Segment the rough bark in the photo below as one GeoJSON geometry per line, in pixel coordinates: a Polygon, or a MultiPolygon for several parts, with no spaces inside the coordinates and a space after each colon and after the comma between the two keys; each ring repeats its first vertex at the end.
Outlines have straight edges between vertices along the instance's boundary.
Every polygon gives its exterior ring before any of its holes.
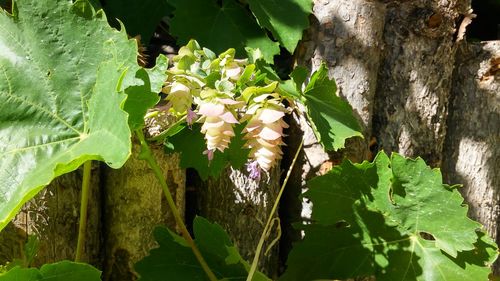
{"type": "MultiPolygon", "coordinates": [[[[500,223],[500,130],[500,41],[491,41],[486,43],[468,44],[462,45],[457,52],[450,109],[450,115],[448,119],[448,133],[446,139],[444,154],[443,171],[446,181],[453,183],[459,183],[464,185],[461,191],[469,204],[469,215],[481,222],[489,234],[499,243],[500,239],[498,223],[500,223]]],[[[500,264],[497,260],[495,267],[496,272],[500,274],[500,264]]]]}
{"type": "Polygon", "coordinates": [[[383,58],[378,77],[376,97],[374,112],[374,134],[382,148],[388,152],[395,151],[407,156],[420,156],[433,166],[439,166],[442,159],[442,151],[446,129],[447,106],[451,85],[455,49],[454,45],[455,23],[458,19],[460,14],[465,14],[469,6],[467,0],[441,0],[437,1],[422,0],[418,1],[410,1],[392,2],[387,5],[386,21],[384,33],[384,45],[383,58]]]}
{"type": "MultiPolygon", "coordinates": [[[[166,225],[175,230],[175,221],[168,208],[163,191],[154,174],[145,161],[136,158],[140,146],[134,143],[132,156],[122,168],[118,170],[106,169],[106,175],[104,191],[104,230],[105,252],[104,280],[118,281],[129,280],[134,280],[138,277],[133,268],[134,264],[148,254],[149,250],[155,247],[156,243],[153,238],[152,232],[157,225],[166,225]]],[[[162,148],[153,148],[154,155],[163,170],[169,187],[180,213],[184,214],[185,172],[179,168],[179,158],[177,154],[166,155],[162,148]]]]}
{"type": "MultiPolygon", "coordinates": [[[[329,76],[335,79],[338,87],[338,94],[349,102],[353,108],[355,114],[362,125],[365,139],[357,138],[348,140],[346,148],[337,153],[333,152],[327,153],[323,151],[306,119],[302,116],[295,115],[292,122],[292,131],[289,141],[291,147],[296,147],[303,137],[304,147],[297,164],[298,167],[288,189],[289,193],[285,199],[292,208],[289,212],[296,212],[297,203],[291,202],[299,190],[304,190],[307,180],[326,171],[346,157],[352,161],[357,162],[370,158],[368,144],[372,129],[373,101],[375,94],[380,57],[384,24],[385,5],[379,2],[362,0],[341,0],[337,1],[321,0],[314,1],[312,23],[297,53],[298,64],[305,65],[313,71],[324,61],[329,67],[329,76]]],[[[303,202],[302,219],[310,218],[310,207],[307,202],[303,202]]],[[[290,220],[297,216],[290,215],[290,220]]]]}
{"type": "MultiPolygon", "coordinates": [[[[219,224],[226,230],[242,256],[249,261],[253,259],[258,242],[279,190],[280,174],[280,168],[272,168],[268,177],[263,175],[259,181],[252,180],[244,169],[239,170],[228,167],[218,179],[210,178],[205,185],[199,188],[199,200],[200,214],[210,220],[219,224]]],[[[276,278],[278,264],[278,247],[276,243],[268,254],[261,256],[258,269],[276,278]]],[[[266,250],[274,239],[279,237],[278,231],[275,224],[262,249],[266,250]]]]}
{"type": "MultiPolygon", "coordinates": [[[[82,172],[80,168],[79,170],[57,178],[33,199],[26,203],[22,210],[0,235],[0,264],[23,257],[23,247],[29,235],[36,235],[41,243],[38,254],[32,265],[36,266],[65,259],[74,260],[78,231],[80,194],[82,178],[82,172]]],[[[100,206],[101,196],[99,192],[100,181],[98,164],[94,163],[92,171],[91,194],[89,201],[86,242],[83,260],[89,262],[98,267],[102,267],[101,242],[100,233],[102,228],[100,206]]]]}

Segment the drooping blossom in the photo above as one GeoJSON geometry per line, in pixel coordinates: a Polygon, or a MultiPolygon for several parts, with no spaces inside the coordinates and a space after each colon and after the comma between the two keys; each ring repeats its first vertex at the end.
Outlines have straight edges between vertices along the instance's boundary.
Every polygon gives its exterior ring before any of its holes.
{"type": "MultiPolygon", "coordinates": [[[[247,140],[246,146],[251,149],[249,156],[265,171],[269,171],[282,157],[283,153],[280,146],[284,144],[282,137],[284,136],[283,129],[289,126],[282,120],[287,110],[276,98],[271,100],[261,99],[263,101],[258,103],[251,107],[247,110],[247,115],[249,119],[248,123],[243,131],[247,133],[244,138],[247,140]]],[[[267,97],[273,96],[268,94],[267,97]]]]}
{"type": "Polygon", "coordinates": [[[229,99],[214,99],[211,101],[205,102],[200,105],[198,113],[202,116],[200,120],[203,124],[200,131],[205,134],[205,138],[208,152],[218,150],[222,152],[228,147],[232,137],[235,135],[233,128],[234,124],[239,123],[232,111],[228,109],[228,105],[233,105],[238,103],[236,101],[229,99]]]}

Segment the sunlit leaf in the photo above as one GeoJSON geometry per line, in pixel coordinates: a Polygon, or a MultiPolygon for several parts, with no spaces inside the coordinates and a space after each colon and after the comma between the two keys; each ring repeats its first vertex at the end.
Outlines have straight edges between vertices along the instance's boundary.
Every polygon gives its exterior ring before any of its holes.
{"type": "Polygon", "coordinates": [[[378,281],[421,280],[464,280],[471,281],[488,280],[489,267],[497,256],[497,247],[492,239],[479,230],[480,225],[466,217],[467,207],[462,205],[463,199],[457,191],[442,183],[439,171],[430,169],[421,159],[413,160],[394,154],[390,160],[382,151],[373,163],[353,164],[347,161],[336,167],[326,175],[315,178],[308,183],[310,189],[306,194],[313,204],[313,224],[304,226],[305,238],[295,246],[287,261],[288,269],[280,280],[344,279],[362,276],[375,276],[378,281]]]}
{"type": "Polygon", "coordinates": [[[13,16],[0,11],[0,230],[6,225],[26,201],[34,196],[55,177],[74,170],[84,162],[92,159],[104,161],[114,169],[122,166],[130,154],[130,132],[127,122],[127,115],[121,108],[126,95],[118,93],[135,82],[137,45],[134,41],[129,41],[124,31],[119,32],[109,27],[103,13],[95,13],[86,1],[77,1],[74,7],[71,1],[55,1],[20,0],[15,2],[18,12],[13,16]]]}

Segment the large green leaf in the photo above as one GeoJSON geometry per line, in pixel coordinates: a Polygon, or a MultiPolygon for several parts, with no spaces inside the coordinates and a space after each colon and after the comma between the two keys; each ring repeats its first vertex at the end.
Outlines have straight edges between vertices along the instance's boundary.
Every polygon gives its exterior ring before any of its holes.
{"type": "Polygon", "coordinates": [[[302,33],[309,25],[308,17],[312,10],[312,0],[248,0],[250,8],[261,26],[270,30],[275,38],[291,53],[293,53],[297,45],[298,41],[302,39],[302,33]]]}
{"type": "MultiPolygon", "coordinates": [[[[159,227],[154,231],[155,238],[160,247],[150,251],[150,255],[137,263],[135,267],[140,276],[140,281],[151,281],[164,280],[166,275],[170,281],[200,280],[208,280],[203,270],[185,240],[164,227],[159,227]]],[[[248,263],[240,256],[236,248],[231,242],[228,236],[220,226],[212,223],[201,217],[196,217],[194,221],[194,230],[195,242],[207,263],[219,280],[246,280],[249,267],[248,263]]],[[[255,281],[270,281],[263,273],[258,272],[253,279],[255,281]]]]}
{"type": "Polygon", "coordinates": [[[241,124],[235,127],[235,137],[232,138],[228,148],[222,153],[218,151],[215,152],[212,161],[208,162],[208,158],[204,153],[206,146],[204,135],[200,132],[201,124],[196,124],[189,130],[187,127],[167,140],[173,145],[175,152],[179,152],[181,157],[180,164],[182,168],[195,168],[202,179],[205,180],[210,176],[215,178],[219,176],[223,169],[229,165],[236,169],[240,168],[247,162],[249,149],[243,147],[245,140],[242,139],[244,135],[242,131],[245,126],[241,124]]]}
{"type": "Polygon", "coordinates": [[[232,0],[223,0],[221,6],[214,0],[193,0],[175,1],[169,0],[175,7],[174,16],[170,23],[170,32],[179,39],[179,43],[183,45],[193,38],[203,45],[215,52],[220,53],[230,48],[235,48],[237,52],[237,56],[245,56],[245,52],[244,47],[259,48],[262,52],[266,61],[273,63],[273,56],[279,53],[278,43],[274,42],[268,38],[265,32],[259,26],[251,15],[245,10],[243,6],[236,1],[232,0]]]}
{"type": "Polygon", "coordinates": [[[127,114],[121,109],[125,96],[118,92],[135,82],[137,48],[135,42],[128,40],[125,31],[119,32],[109,27],[103,13],[95,13],[87,1],[58,1],[18,0],[16,4],[17,12],[14,17],[0,10],[0,230],[4,227],[26,201],[34,196],[55,177],[73,170],[86,161],[92,159],[104,161],[114,169],[122,166],[130,154],[130,132],[127,122],[127,114]]]}
{"type": "Polygon", "coordinates": [[[442,183],[439,171],[430,169],[421,159],[413,160],[394,154],[390,160],[382,151],[373,163],[353,164],[347,161],[336,167],[326,175],[315,178],[308,183],[310,190],[305,194],[313,203],[313,224],[304,227],[305,239],[294,247],[287,262],[288,268],[281,280],[340,279],[375,275],[378,281],[421,280],[455,280],[486,281],[490,272],[489,266],[497,256],[497,248],[492,239],[479,231],[480,225],[466,217],[467,207],[462,205],[463,199],[457,191],[442,183]]]}
{"type": "Polygon", "coordinates": [[[57,281],[100,281],[101,272],[90,265],[86,264],[67,261],[62,261],[56,263],[43,265],[40,269],[15,267],[6,273],[0,276],[0,281],[40,281],[44,280],[57,281]]]}
{"type": "Polygon", "coordinates": [[[110,23],[114,26],[119,27],[119,23],[115,18],[121,21],[125,26],[130,36],[141,35],[141,41],[148,44],[156,28],[163,17],[169,15],[173,8],[169,5],[167,0],[106,0],[103,8],[108,16],[110,23]]]}

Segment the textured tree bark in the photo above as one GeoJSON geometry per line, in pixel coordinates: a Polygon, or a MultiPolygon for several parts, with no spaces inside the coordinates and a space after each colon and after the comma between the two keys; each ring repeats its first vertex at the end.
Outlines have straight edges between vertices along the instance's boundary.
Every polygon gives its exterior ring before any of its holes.
{"type": "Polygon", "coordinates": [[[294,230],[291,224],[298,221],[311,219],[311,205],[306,201],[300,202],[299,195],[306,190],[306,182],[313,177],[325,173],[345,157],[357,163],[370,158],[368,144],[372,129],[373,101],[376,89],[377,77],[380,60],[385,12],[385,5],[376,1],[356,0],[315,0],[311,25],[297,52],[297,63],[306,66],[312,71],[316,70],[323,61],[329,66],[329,76],[335,79],[338,87],[338,94],[349,102],[353,108],[355,114],[362,125],[365,139],[357,138],[348,141],[345,148],[338,152],[326,153],[318,142],[311,127],[304,116],[294,115],[291,121],[290,137],[287,139],[288,151],[284,161],[289,164],[293,155],[301,140],[304,139],[304,146],[287,187],[280,213],[283,222],[284,236],[281,244],[282,248],[281,258],[284,262],[293,242],[300,239],[300,233],[294,230]]]}
{"type": "MultiPolygon", "coordinates": [[[[491,41],[486,43],[468,44],[463,44],[457,53],[456,66],[454,73],[452,95],[450,103],[450,115],[448,119],[448,133],[446,139],[444,153],[443,171],[446,181],[453,183],[460,183],[465,186],[460,190],[469,204],[470,209],[469,215],[481,222],[490,235],[499,243],[500,238],[498,225],[500,221],[500,109],[500,41],[491,41]]],[[[500,264],[497,260],[495,267],[496,274],[500,273],[500,264]]]]}
{"type": "Polygon", "coordinates": [[[459,18],[460,14],[466,14],[470,3],[466,0],[422,0],[418,1],[397,1],[387,4],[386,22],[384,33],[384,45],[383,58],[378,77],[374,113],[374,134],[382,148],[389,152],[395,151],[407,156],[420,156],[433,166],[439,166],[442,159],[442,151],[446,129],[447,105],[451,88],[451,79],[454,62],[455,49],[454,45],[455,23],[459,18]]]}
{"type": "MultiPolygon", "coordinates": [[[[82,172],[80,168],[79,170],[57,178],[33,199],[27,203],[16,217],[0,235],[0,264],[17,259],[23,258],[23,247],[29,235],[36,235],[41,243],[37,256],[33,262],[32,266],[39,266],[43,264],[63,260],[74,260],[78,233],[80,192],[82,179],[82,172]]],[[[91,194],[89,201],[86,242],[83,260],[88,262],[98,267],[102,266],[101,240],[100,235],[102,227],[101,220],[101,196],[99,192],[100,174],[98,163],[93,163],[91,187],[91,194]]]]}
{"type": "MultiPolygon", "coordinates": [[[[258,242],[279,190],[280,174],[279,167],[271,169],[268,177],[263,175],[259,181],[252,180],[244,169],[239,170],[228,167],[218,179],[210,178],[204,186],[198,187],[200,215],[222,226],[228,233],[231,239],[238,249],[243,258],[251,262],[254,256],[258,242]]],[[[277,274],[278,264],[278,243],[265,255],[261,256],[258,269],[273,277],[277,274]]],[[[262,249],[266,250],[274,239],[279,237],[277,226],[275,224],[262,249]]]]}
{"type": "MultiPolygon", "coordinates": [[[[140,146],[134,143],[132,156],[122,168],[118,170],[106,169],[106,175],[104,191],[104,241],[105,249],[104,280],[119,281],[137,280],[137,275],[134,270],[134,264],[148,254],[149,250],[155,247],[156,243],[153,238],[152,232],[157,225],[166,225],[175,230],[175,221],[168,208],[164,194],[154,174],[145,161],[136,158],[140,146]]],[[[177,154],[166,155],[162,148],[153,149],[154,155],[163,170],[168,185],[181,214],[184,214],[185,172],[179,168],[179,158],[177,154]]]]}

